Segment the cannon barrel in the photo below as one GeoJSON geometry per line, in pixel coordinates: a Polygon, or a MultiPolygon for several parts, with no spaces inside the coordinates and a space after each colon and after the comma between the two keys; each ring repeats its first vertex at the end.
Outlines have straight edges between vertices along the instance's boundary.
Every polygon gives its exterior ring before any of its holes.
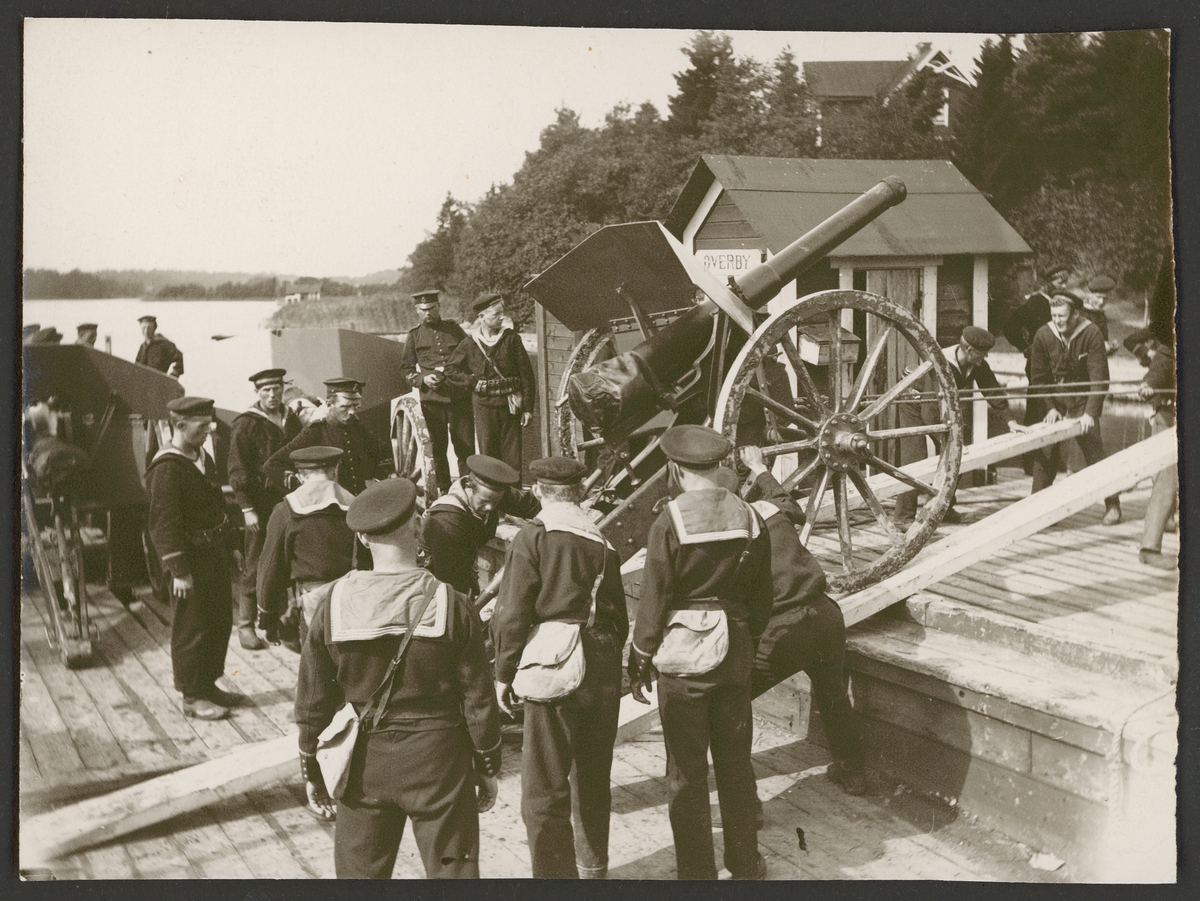
{"type": "MultiPolygon", "coordinates": [[[[570,407],[578,420],[608,437],[620,438],[650,419],[661,408],[665,393],[698,362],[709,342],[719,306],[708,298],[627,353],[615,357],[570,378],[568,388],[570,407]]],[[[787,284],[826,256],[832,250],[906,196],[906,187],[900,179],[891,175],[796,240],[778,254],[735,280],[736,289],[748,306],[756,310],[763,306],[787,284]]]]}

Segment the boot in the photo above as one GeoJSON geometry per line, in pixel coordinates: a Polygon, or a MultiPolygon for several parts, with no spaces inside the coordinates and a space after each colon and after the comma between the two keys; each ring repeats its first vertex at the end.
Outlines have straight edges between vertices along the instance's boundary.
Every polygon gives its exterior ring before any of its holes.
{"type": "Polygon", "coordinates": [[[183,702],[183,710],[186,717],[206,720],[219,720],[229,715],[229,709],[203,698],[194,698],[184,697],[183,702]]]}
{"type": "Polygon", "coordinates": [[[269,646],[259,637],[253,626],[240,626],[238,629],[239,640],[242,648],[254,651],[265,649],[269,646]]]}
{"type": "Polygon", "coordinates": [[[1152,549],[1142,548],[1139,553],[1140,562],[1145,565],[1160,569],[1175,572],[1178,568],[1178,559],[1172,556],[1167,556],[1158,551],[1152,549]]]}
{"type": "Polygon", "coordinates": [[[1106,502],[1106,509],[1101,521],[1102,525],[1108,526],[1112,526],[1120,523],[1122,519],[1121,507],[1118,501],[1106,502]]]}

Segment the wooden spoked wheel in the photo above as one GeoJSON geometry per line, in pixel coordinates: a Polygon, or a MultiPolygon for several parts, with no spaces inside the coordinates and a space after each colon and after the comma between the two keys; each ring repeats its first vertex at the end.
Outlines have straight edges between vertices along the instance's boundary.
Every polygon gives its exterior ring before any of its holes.
{"type": "Polygon", "coordinates": [[[859,291],[837,290],[810,295],[761,324],[736,356],[717,399],[713,426],[739,445],[760,443],[767,458],[784,458],[792,469],[783,484],[801,503],[807,519],[800,538],[825,566],[832,591],[853,592],[892,574],[909,561],[932,535],[951,503],[959,472],[962,447],[961,415],[953,373],[936,341],[912,314],[883,297],[859,291]],[[925,500],[924,505],[905,531],[894,524],[882,501],[913,490],[925,500]],[[900,468],[902,438],[911,456],[924,457],[926,436],[933,439],[938,457],[932,479],[916,478],[900,468]],[[915,441],[921,449],[916,455],[910,451],[915,441]]]}
{"type": "Polygon", "coordinates": [[[415,395],[404,395],[393,400],[390,433],[396,475],[412,480],[424,497],[426,506],[439,496],[432,445],[419,400],[415,395]]]}
{"type": "Polygon", "coordinates": [[[560,381],[556,404],[553,409],[554,431],[559,454],[566,456],[585,457],[586,444],[593,438],[576,419],[567,400],[568,384],[571,377],[588,369],[597,363],[616,355],[613,331],[606,328],[595,328],[586,332],[570,354],[560,381]]]}

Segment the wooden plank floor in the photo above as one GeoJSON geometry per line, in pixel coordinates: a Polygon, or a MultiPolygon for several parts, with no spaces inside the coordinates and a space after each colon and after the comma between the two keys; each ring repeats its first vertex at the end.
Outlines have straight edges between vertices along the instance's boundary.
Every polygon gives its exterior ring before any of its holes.
{"type": "MultiPolygon", "coordinates": [[[[143,594],[130,612],[101,588],[92,588],[97,634],[93,666],[68,671],[47,643],[45,602],[37,591],[22,595],[22,692],[19,752],[21,812],[27,816],[221,754],[235,746],[279,736],[290,727],[297,657],[282,647],[247,653],[231,633],[225,682],[250,696],[252,704],[219,723],[184,719],[171,679],[169,611],[143,594]]],[[[755,733],[755,765],[766,820],[760,839],[773,879],[951,879],[1061,882],[1066,872],[1048,873],[1029,867],[1030,850],[989,831],[948,807],[917,796],[898,785],[873,780],[867,797],[844,796],[824,775],[828,752],[760,719],[755,733]],[[808,851],[800,851],[796,828],[803,829],[808,851]]],[[[1113,529],[1099,526],[1101,507],[1092,508],[933,587],[933,592],[1115,648],[1132,648],[1165,660],[1176,660],[1177,580],[1138,563],[1137,548],[1149,483],[1123,496],[1125,522],[1113,529]]],[[[301,811],[299,785],[289,782],[270,785],[55,863],[55,875],[65,879],[154,878],[332,878],[332,829],[301,811]]],[[[673,878],[675,861],[665,806],[664,753],[660,736],[653,733],[616,749],[610,872],[615,878],[673,878]]],[[[528,877],[529,865],[519,801],[520,750],[507,745],[499,803],[482,821],[481,867],[487,877],[528,877]]],[[[959,507],[971,522],[1027,494],[1029,481],[1010,471],[996,485],[960,492],[959,507]]],[[[395,876],[418,879],[424,874],[411,836],[405,836],[395,876]]],[[[1164,551],[1177,552],[1177,536],[1168,535],[1164,551]]],[[[870,545],[857,531],[856,546],[870,545]]]]}

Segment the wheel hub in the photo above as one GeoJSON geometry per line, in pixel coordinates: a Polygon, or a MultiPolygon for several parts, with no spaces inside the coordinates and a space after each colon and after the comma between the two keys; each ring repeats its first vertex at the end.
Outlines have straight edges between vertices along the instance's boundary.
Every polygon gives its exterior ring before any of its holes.
{"type": "Polygon", "coordinates": [[[838,413],[831,416],[822,427],[818,437],[817,448],[821,461],[834,470],[843,472],[860,467],[862,459],[869,451],[869,444],[866,434],[866,423],[857,416],[850,413],[838,413]]]}

